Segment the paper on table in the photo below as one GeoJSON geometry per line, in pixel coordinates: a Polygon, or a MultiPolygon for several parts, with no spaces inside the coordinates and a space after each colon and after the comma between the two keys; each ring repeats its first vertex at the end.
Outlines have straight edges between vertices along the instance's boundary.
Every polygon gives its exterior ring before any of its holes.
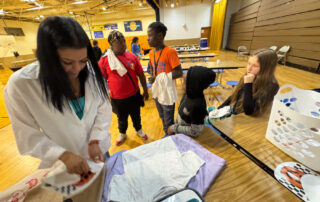
{"type": "Polygon", "coordinates": [[[209,118],[219,118],[221,117],[230,115],[231,111],[231,107],[230,106],[226,106],[220,109],[216,109],[210,112],[209,114],[209,118]]]}

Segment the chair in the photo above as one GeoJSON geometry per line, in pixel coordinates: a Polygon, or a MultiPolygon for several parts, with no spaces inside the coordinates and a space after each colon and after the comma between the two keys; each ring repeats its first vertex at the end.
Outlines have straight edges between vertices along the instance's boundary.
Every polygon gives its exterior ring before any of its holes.
{"type": "Polygon", "coordinates": [[[245,59],[248,54],[249,56],[249,54],[248,50],[246,46],[239,46],[238,49],[238,57],[243,57],[244,55],[245,59]]]}
{"type": "MultiPolygon", "coordinates": [[[[219,82],[217,81],[215,81],[209,85],[209,88],[215,87],[219,86],[219,82]]],[[[214,92],[212,94],[215,100],[217,100],[219,103],[219,101],[214,92]]],[[[210,96],[209,98],[210,102],[212,99],[210,96]]]]}
{"type": "Polygon", "coordinates": [[[227,84],[233,87],[238,85],[239,81],[231,80],[230,80],[226,82],[227,84]]]}
{"type": "MultiPolygon", "coordinates": [[[[147,82],[146,84],[148,89],[149,88],[151,87],[151,84],[147,82]]],[[[142,86],[140,82],[139,86],[142,86]]]]}
{"type": "Polygon", "coordinates": [[[281,61],[283,61],[284,65],[286,64],[286,59],[287,53],[290,49],[290,47],[291,46],[287,45],[282,47],[278,50],[277,54],[278,58],[278,62],[281,61]]]}
{"type": "MultiPolygon", "coordinates": [[[[219,82],[217,81],[215,81],[209,85],[209,88],[215,87],[219,86],[219,82]]],[[[217,76],[216,75],[216,80],[218,80],[219,70],[220,69],[214,69],[213,72],[215,72],[217,76]]],[[[213,93],[214,98],[219,102],[219,101],[215,94],[213,93]]],[[[211,97],[209,97],[209,100],[211,100],[211,97]]]]}
{"type": "Polygon", "coordinates": [[[210,84],[210,87],[215,87],[219,85],[219,82],[218,81],[214,81],[214,82],[210,84]]]}
{"type": "Polygon", "coordinates": [[[275,51],[277,50],[277,46],[272,46],[268,48],[272,50],[275,51]]]}

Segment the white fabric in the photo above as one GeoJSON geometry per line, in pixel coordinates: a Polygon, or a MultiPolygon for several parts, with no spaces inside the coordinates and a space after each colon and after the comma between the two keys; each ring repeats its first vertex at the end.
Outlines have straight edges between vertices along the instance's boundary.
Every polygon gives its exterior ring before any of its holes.
{"type": "Polygon", "coordinates": [[[107,54],[108,58],[108,62],[111,70],[116,70],[121,77],[127,73],[127,69],[124,66],[119,60],[111,49],[108,49],[107,54]]]}
{"type": "Polygon", "coordinates": [[[160,104],[165,105],[172,105],[176,102],[177,98],[177,93],[175,83],[173,79],[172,78],[172,72],[171,72],[167,74],[165,72],[158,74],[152,86],[152,92],[153,98],[156,98],[160,104]]]}
{"type": "Polygon", "coordinates": [[[110,138],[109,127],[111,123],[111,106],[109,102],[102,99],[98,94],[98,88],[93,75],[92,68],[89,63],[89,75],[85,85],[85,100],[84,115],[80,121],[75,112],[67,101],[65,104],[70,106],[70,108],[65,108],[63,114],[55,109],[51,103],[47,103],[38,78],[39,68],[39,63],[35,62],[14,73],[10,78],[5,88],[5,104],[12,124],[13,130],[19,151],[21,154],[33,156],[42,160],[39,168],[46,168],[51,167],[61,154],[67,150],[85,158],[89,159],[88,150],[88,143],[92,140],[99,140],[101,149],[104,154],[110,146],[110,138]]]}
{"type": "Polygon", "coordinates": [[[218,109],[212,110],[209,114],[209,118],[219,118],[225,116],[227,116],[231,114],[231,108],[230,106],[226,106],[220,109],[218,109]]]}
{"type": "Polygon", "coordinates": [[[301,177],[301,183],[304,190],[310,202],[319,202],[320,200],[320,191],[319,193],[320,187],[320,177],[318,176],[313,175],[309,174],[306,174],[301,177]]]}
{"type": "Polygon", "coordinates": [[[62,161],[58,160],[54,165],[55,169],[49,169],[49,170],[48,174],[44,177],[43,181],[52,185],[59,186],[63,186],[72,184],[76,183],[80,181],[80,175],[76,174],[69,174],[65,165],[62,161]]]}
{"type": "Polygon", "coordinates": [[[77,186],[73,189],[68,192],[65,191],[66,186],[69,186],[74,184],[80,181],[80,175],[74,174],[69,174],[66,167],[63,163],[59,159],[60,163],[55,169],[51,169],[47,176],[43,179],[44,184],[43,187],[50,190],[57,192],[67,198],[72,197],[82,192],[88,188],[96,179],[99,175],[102,170],[103,170],[104,164],[103,162],[96,163],[92,161],[88,160],[87,161],[88,165],[90,168],[91,172],[95,173],[92,178],[84,184],[80,185],[82,186],[77,186]],[[46,186],[49,184],[51,186],[46,186]]]}
{"type": "MultiPolygon", "coordinates": [[[[0,193],[0,200],[1,202],[5,201],[9,201],[22,202],[29,192],[40,185],[45,177],[49,177],[50,173],[55,174],[59,174],[65,171],[67,169],[66,168],[62,161],[58,160],[51,168],[45,169],[40,169],[24,178],[24,179],[19,181],[19,182],[7,189],[1,192],[0,193]]],[[[77,175],[66,174],[64,177],[68,178],[69,182],[71,180],[75,182],[79,181],[81,176],[77,175]]]]}
{"type": "Polygon", "coordinates": [[[125,152],[123,154],[124,175],[114,175],[110,183],[108,193],[108,200],[124,202],[128,201],[143,202],[153,202],[173,192],[184,188],[193,176],[195,176],[197,172],[204,163],[204,161],[191,151],[186,152],[181,154],[172,139],[169,137],[139,147],[125,152]]]}

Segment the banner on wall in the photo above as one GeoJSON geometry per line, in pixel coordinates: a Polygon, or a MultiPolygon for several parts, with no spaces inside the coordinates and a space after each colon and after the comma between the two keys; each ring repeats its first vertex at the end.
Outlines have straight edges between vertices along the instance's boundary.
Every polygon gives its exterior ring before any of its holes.
{"type": "Polygon", "coordinates": [[[142,31],[142,22],[139,20],[135,20],[137,21],[124,21],[124,24],[125,32],[131,32],[138,31],[142,31]]]}
{"type": "Polygon", "coordinates": [[[90,27],[91,31],[103,31],[104,29],[104,25],[94,25],[90,27]]]}
{"type": "Polygon", "coordinates": [[[115,24],[105,24],[104,26],[105,30],[111,30],[118,29],[118,27],[117,23],[113,23],[115,24]]]}
{"type": "Polygon", "coordinates": [[[104,38],[103,31],[94,31],[93,34],[94,32],[94,37],[97,38],[104,38]]]}

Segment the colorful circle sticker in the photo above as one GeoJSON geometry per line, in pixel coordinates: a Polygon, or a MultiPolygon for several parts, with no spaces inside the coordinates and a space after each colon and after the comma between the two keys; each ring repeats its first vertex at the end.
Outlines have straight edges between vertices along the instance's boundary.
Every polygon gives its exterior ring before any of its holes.
{"type": "Polygon", "coordinates": [[[318,112],[312,111],[311,114],[312,115],[316,117],[320,117],[320,114],[318,112]]]}
{"type": "Polygon", "coordinates": [[[316,128],[310,128],[310,130],[314,133],[318,135],[320,135],[320,129],[316,128]]]}
{"type": "Polygon", "coordinates": [[[294,98],[290,98],[290,102],[293,102],[297,100],[297,98],[293,97],[294,98]]]}

